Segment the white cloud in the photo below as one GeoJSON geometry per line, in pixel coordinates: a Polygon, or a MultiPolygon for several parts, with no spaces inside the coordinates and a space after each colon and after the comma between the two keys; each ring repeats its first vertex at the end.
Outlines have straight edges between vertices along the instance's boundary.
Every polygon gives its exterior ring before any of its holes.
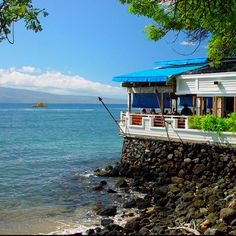
{"type": "Polygon", "coordinates": [[[24,66],[18,71],[22,72],[29,73],[39,72],[39,69],[36,68],[31,66],[24,66]]]}
{"type": "Polygon", "coordinates": [[[196,43],[189,41],[182,41],[180,44],[184,46],[192,46],[196,45],[196,43]]]}
{"type": "Polygon", "coordinates": [[[36,68],[32,67],[22,67],[20,71],[14,68],[7,69],[0,69],[0,86],[5,87],[28,89],[36,91],[40,91],[58,94],[65,94],[97,96],[101,96],[115,98],[124,98],[126,91],[120,87],[116,87],[109,85],[91,81],[84,78],[78,75],[66,75],[59,72],[55,72],[49,71],[44,73],[38,74],[30,74],[26,72],[31,72],[36,71],[36,68]],[[24,72],[21,70],[24,68],[24,72]]]}

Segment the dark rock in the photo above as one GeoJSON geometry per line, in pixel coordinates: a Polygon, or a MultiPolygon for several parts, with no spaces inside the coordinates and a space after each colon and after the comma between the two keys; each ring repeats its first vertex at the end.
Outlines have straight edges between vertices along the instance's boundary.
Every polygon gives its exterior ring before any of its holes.
{"type": "Polygon", "coordinates": [[[107,185],[107,181],[103,180],[100,182],[100,185],[107,185]]]}
{"type": "Polygon", "coordinates": [[[118,192],[114,190],[109,188],[108,190],[107,188],[107,192],[110,193],[116,193],[118,192]]]}
{"type": "Polygon", "coordinates": [[[139,231],[141,227],[140,222],[140,218],[135,218],[131,220],[126,223],[125,227],[124,227],[127,232],[137,232],[139,231]]]}
{"type": "Polygon", "coordinates": [[[104,226],[106,226],[113,223],[115,221],[111,219],[102,219],[101,221],[101,225],[104,226]]]}
{"type": "Polygon", "coordinates": [[[86,235],[93,235],[95,233],[94,229],[89,229],[86,231],[86,235]]]}
{"type": "Polygon", "coordinates": [[[217,229],[213,228],[208,228],[204,233],[204,235],[217,235],[217,229]]]}
{"type": "Polygon", "coordinates": [[[124,208],[131,208],[136,207],[136,202],[134,199],[128,202],[125,202],[123,205],[124,208]]]}
{"type": "Polygon", "coordinates": [[[204,164],[196,164],[193,169],[193,173],[196,175],[197,175],[203,172],[206,168],[204,164]]]}
{"type": "Polygon", "coordinates": [[[119,182],[116,183],[116,187],[123,188],[128,187],[128,184],[126,180],[125,179],[121,179],[117,181],[119,182]]]}
{"type": "Polygon", "coordinates": [[[99,184],[100,185],[97,185],[92,188],[94,192],[95,191],[98,191],[103,189],[103,185],[99,184]]]}
{"type": "Polygon", "coordinates": [[[114,232],[115,231],[122,232],[123,231],[123,227],[120,226],[116,224],[109,224],[107,227],[107,229],[114,232]]]}
{"type": "Polygon", "coordinates": [[[143,227],[139,230],[138,235],[147,235],[149,233],[149,229],[145,227],[143,227]]]}
{"type": "Polygon", "coordinates": [[[101,169],[97,169],[95,172],[96,175],[102,177],[109,177],[110,175],[110,171],[109,170],[101,169]]]}
{"type": "Polygon", "coordinates": [[[139,209],[143,209],[151,206],[151,205],[150,201],[140,198],[139,198],[137,199],[136,200],[136,205],[139,209]]]}
{"type": "Polygon", "coordinates": [[[220,218],[224,220],[226,222],[230,222],[236,218],[236,210],[229,208],[223,208],[222,210],[221,208],[220,214],[220,218]]]}
{"type": "Polygon", "coordinates": [[[185,180],[182,178],[175,176],[171,177],[171,179],[172,183],[179,184],[183,184],[185,180]]]}
{"type": "Polygon", "coordinates": [[[98,211],[97,213],[102,216],[115,216],[117,212],[117,207],[115,206],[107,206],[109,207],[105,207],[98,211]]]}

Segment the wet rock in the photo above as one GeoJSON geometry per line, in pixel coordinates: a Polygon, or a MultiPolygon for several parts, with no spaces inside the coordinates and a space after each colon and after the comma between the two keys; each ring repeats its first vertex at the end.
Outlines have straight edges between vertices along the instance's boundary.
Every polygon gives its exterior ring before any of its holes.
{"type": "Polygon", "coordinates": [[[100,185],[104,186],[107,185],[107,181],[103,180],[100,182],[100,185]]]}
{"type": "Polygon", "coordinates": [[[143,227],[139,230],[138,235],[148,235],[149,231],[149,229],[145,227],[143,227]]]}
{"type": "Polygon", "coordinates": [[[223,208],[222,210],[221,208],[220,214],[220,218],[225,221],[228,222],[229,222],[235,219],[236,217],[236,210],[229,208],[223,208]]]}
{"type": "Polygon", "coordinates": [[[108,190],[107,188],[107,193],[116,193],[118,192],[110,188],[108,190]]]}
{"type": "Polygon", "coordinates": [[[109,224],[109,226],[108,224],[106,228],[112,232],[113,232],[117,231],[115,232],[120,233],[123,231],[123,227],[120,226],[116,224],[109,224]]]}
{"type": "Polygon", "coordinates": [[[125,179],[121,179],[117,181],[119,182],[116,183],[116,187],[123,188],[128,187],[128,184],[126,180],[125,179]]]}
{"type": "Polygon", "coordinates": [[[126,201],[123,205],[124,208],[132,208],[136,207],[136,200],[132,199],[131,201],[127,202],[126,201]]]}
{"type": "Polygon", "coordinates": [[[136,200],[136,206],[140,209],[142,209],[147,208],[151,206],[150,201],[140,198],[139,198],[137,199],[136,200]]]}
{"type": "Polygon", "coordinates": [[[101,225],[104,226],[106,226],[113,223],[115,221],[111,219],[102,219],[101,221],[101,225]]]}
{"type": "Polygon", "coordinates": [[[90,229],[86,231],[86,235],[93,235],[95,233],[94,229],[90,229]]]}
{"type": "Polygon", "coordinates": [[[103,190],[103,185],[100,184],[95,186],[91,189],[94,191],[98,191],[103,190]]]}
{"type": "Polygon", "coordinates": [[[109,207],[104,207],[100,209],[97,213],[102,216],[115,216],[117,212],[117,207],[115,206],[107,206],[109,207]]]}
{"type": "Polygon", "coordinates": [[[140,222],[140,218],[135,218],[127,222],[124,228],[125,228],[126,232],[137,232],[139,231],[141,227],[140,222]]]}
{"type": "Polygon", "coordinates": [[[95,172],[96,175],[100,177],[109,177],[110,175],[110,171],[109,170],[101,169],[97,169],[95,172]]]}

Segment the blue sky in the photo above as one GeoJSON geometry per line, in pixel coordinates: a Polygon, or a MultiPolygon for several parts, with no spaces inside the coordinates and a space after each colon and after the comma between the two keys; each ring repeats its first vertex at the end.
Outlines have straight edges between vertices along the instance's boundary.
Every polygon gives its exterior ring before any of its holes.
{"type": "Polygon", "coordinates": [[[147,23],[153,23],[149,19],[132,15],[127,12],[127,6],[122,5],[116,0],[40,0],[35,0],[34,5],[45,8],[50,16],[42,19],[43,31],[36,34],[25,29],[22,23],[15,24],[15,44],[11,45],[6,42],[0,44],[1,57],[0,58],[0,86],[11,87],[16,87],[50,92],[64,94],[100,95],[104,93],[105,96],[116,97],[123,96],[125,91],[120,89],[118,84],[111,81],[113,76],[146,69],[152,68],[155,61],[204,57],[206,56],[205,41],[200,47],[194,55],[183,56],[174,52],[189,53],[194,50],[195,46],[183,44],[184,40],[181,36],[176,43],[172,44],[175,34],[171,33],[162,40],[158,42],[149,41],[143,31],[144,27],[147,23]]]}

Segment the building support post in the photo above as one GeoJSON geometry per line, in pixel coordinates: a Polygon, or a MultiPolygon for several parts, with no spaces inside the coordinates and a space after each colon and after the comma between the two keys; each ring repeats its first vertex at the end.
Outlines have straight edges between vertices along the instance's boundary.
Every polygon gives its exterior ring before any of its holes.
{"type": "Polygon", "coordinates": [[[236,113],[236,95],[234,98],[234,113],[236,113]]]}
{"type": "Polygon", "coordinates": [[[161,113],[164,114],[164,95],[165,94],[161,93],[161,105],[160,110],[161,108],[161,113]]]}
{"type": "Polygon", "coordinates": [[[132,93],[128,92],[128,112],[131,113],[131,94],[132,93]]]}
{"type": "Polygon", "coordinates": [[[192,99],[194,100],[192,100],[193,108],[193,115],[197,114],[196,113],[196,96],[194,95],[192,99]]]}
{"type": "Polygon", "coordinates": [[[217,98],[215,95],[213,98],[213,114],[216,118],[217,114],[217,98]]]}

